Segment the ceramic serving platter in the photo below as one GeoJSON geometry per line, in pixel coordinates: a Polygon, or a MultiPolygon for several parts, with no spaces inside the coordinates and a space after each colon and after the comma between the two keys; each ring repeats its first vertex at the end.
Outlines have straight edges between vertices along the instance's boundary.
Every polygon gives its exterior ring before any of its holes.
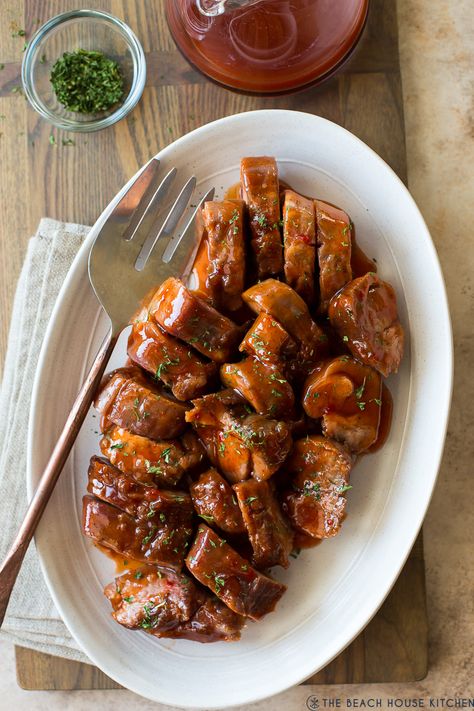
{"type": "MultiPolygon", "coordinates": [[[[352,472],[347,517],[340,535],[311,550],[303,551],[286,572],[275,568],[275,577],[289,586],[276,611],[259,623],[249,623],[239,642],[204,645],[187,641],[158,640],[142,632],[130,632],[114,622],[102,590],[115,574],[113,562],[97,550],[81,533],[81,500],[86,488],[88,460],[98,449],[98,415],[90,411],[36,535],[36,545],[50,592],[69,630],[93,663],[122,685],[150,699],[174,706],[217,708],[253,702],[279,692],[307,678],[334,658],[364,627],[384,600],[402,567],[422,523],[434,487],[444,441],[452,385],[452,346],[450,322],[444,284],[435,250],[422,217],[407,189],[381,158],[348,131],[322,118],[297,112],[269,110],[239,114],[205,125],[168,146],[159,155],[163,175],[175,165],[182,180],[195,173],[200,195],[215,185],[218,198],[239,178],[239,159],[249,155],[274,155],[277,159],[281,178],[303,193],[316,196],[345,208],[355,224],[359,244],[378,264],[380,276],[394,285],[406,338],[406,352],[399,374],[388,379],[394,402],[393,424],[388,441],[378,453],[362,457],[352,472]]],[[[90,245],[121,191],[91,230],[64,283],[45,338],[34,387],[28,449],[28,491],[34,489],[75,396],[108,326],[87,279],[87,259],[90,245]]],[[[121,338],[109,368],[124,364],[125,340],[121,338]]]]}

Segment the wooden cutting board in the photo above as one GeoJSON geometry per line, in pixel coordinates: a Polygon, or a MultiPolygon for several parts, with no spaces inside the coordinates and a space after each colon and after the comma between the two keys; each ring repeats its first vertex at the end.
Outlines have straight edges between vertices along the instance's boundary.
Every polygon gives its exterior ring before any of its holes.
{"type": "MultiPolygon", "coordinates": [[[[141,39],[147,56],[148,70],[147,86],[140,104],[131,116],[114,127],[96,134],[75,137],[75,147],[62,145],[62,135],[40,120],[11,89],[19,83],[20,57],[16,58],[13,38],[8,40],[5,67],[0,74],[0,107],[27,134],[22,141],[8,132],[2,137],[5,160],[4,175],[29,175],[28,179],[18,187],[25,201],[25,212],[6,216],[11,233],[32,232],[42,215],[91,224],[120,187],[148,158],[177,137],[206,122],[229,114],[261,108],[287,108],[318,114],[344,126],[362,139],[386,160],[402,179],[406,181],[405,141],[395,0],[372,0],[368,24],[359,47],[342,74],[320,87],[291,96],[275,98],[250,97],[232,93],[207,81],[189,66],[176,49],[167,29],[161,0],[95,0],[94,6],[124,18],[141,39]],[[57,139],[54,146],[48,141],[51,133],[57,139]],[[37,176],[47,176],[38,183],[37,176]]],[[[395,586],[379,612],[354,642],[330,664],[306,683],[409,682],[423,678],[427,671],[427,624],[422,540],[420,536],[395,586]]],[[[96,668],[24,649],[16,648],[18,684],[26,689],[110,689],[118,686],[96,668]]],[[[17,2],[17,25],[25,28],[28,36],[40,23],[60,11],[75,9],[78,0],[30,0],[17,2]]],[[[18,252],[5,254],[10,290],[1,305],[7,307],[24,246],[20,244],[18,252]]],[[[0,20],[11,21],[8,0],[0,0],[0,20]]],[[[11,182],[3,184],[0,176],[0,189],[11,190],[11,182]]]]}

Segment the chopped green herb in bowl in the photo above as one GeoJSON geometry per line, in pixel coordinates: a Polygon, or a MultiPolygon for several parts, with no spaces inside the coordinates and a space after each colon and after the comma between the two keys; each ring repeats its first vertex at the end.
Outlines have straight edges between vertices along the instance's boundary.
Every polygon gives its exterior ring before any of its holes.
{"type": "Polygon", "coordinates": [[[86,132],[99,130],[108,127],[127,116],[137,104],[144,89],[146,77],[146,63],[143,49],[138,39],[127,25],[120,19],[102,11],[85,9],[62,13],[46,21],[28,40],[22,63],[22,83],[27,100],[41,116],[59,129],[66,131],[86,132]]]}
{"type": "Polygon", "coordinates": [[[107,111],[121,100],[124,94],[123,79],[118,63],[108,57],[99,51],[79,49],[73,52],[66,52],[54,63],[51,73],[51,83],[58,100],[67,110],[78,113],[91,114],[107,111]]]}

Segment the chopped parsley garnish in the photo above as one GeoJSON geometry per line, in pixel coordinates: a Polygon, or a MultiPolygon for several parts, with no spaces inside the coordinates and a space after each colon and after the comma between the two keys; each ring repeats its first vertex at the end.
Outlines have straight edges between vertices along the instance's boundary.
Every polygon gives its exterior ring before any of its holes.
{"type": "Polygon", "coordinates": [[[211,523],[214,521],[214,517],[212,516],[202,514],[198,514],[198,516],[202,518],[208,522],[212,522],[211,523]]]}
{"type": "Polygon", "coordinates": [[[225,580],[223,576],[221,575],[215,574],[214,576],[214,580],[215,592],[218,594],[222,589],[225,585],[225,580]]]}
{"type": "Polygon", "coordinates": [[[140,579],[144,576],[143,575],[142,571],[138,570],[137,570],[134,575],[134,578],[136,579],[140,579]]]}
{"type": "Polygon", "coordinates": [[[343,485],[339,490],[338,489],[339,493],[343,493],[353,488],[351,485],[343,485]]]}
{"type": "Polygon", "coordinates": [[[304,482],[304,490],[303,492],[305,497],[313,494],[316,500],[320,500],[321,496],[320,491],[320,484],[316,482],[308,481],[308,480],[304,482]]]}
{"type": "Polygon", "coordinates": [[[92,114],[108,110],[122,99],[124,93],[123,78],[118,63],[99,51],[78,49],[73,52],[66,52],[54,62],[51,72],[50,81],[59,102],[69,111],[85,114],[92,114]]]}
{"type": "Polygon", "coordinates": [[[238,234],[239,230],[238,225],[232,223],[235,223],[239,218],[239,210],[235,209],[228,223],[233,224],[233,234],[238,234]]]}
{"type": "Polygon", "coordinates": [[[139,398],[137,396],[134,400],[133,406],[133,410],[136,418],[138,422],[140,419],[140,414],[138,409],[140,402],[139,398]]]}
{"type": "Polygon", "coordinates": [[[172,447],[168,447],[161,453],[160,458],[164,458],[165,463],[169,464],[171,461],[171,457],[172,447]]]}
{"type": "Polygon", "coordinates": [[[145,619],[142,621],[140,626],[145,629],[147,629],[151,627],[151,619],[150,615],[152,603],[148,602],[143,605],[143,611],[145,615],[145,619]]]}
{"type": "Polygon", "coordinates": [[[362,412],[363,410],[364,412],[366,403],[364,402],[357,402],[357,405],[362,412]]]}
{"type": "Polygon", "coordinates": [[[382,400],[378,398],[374,398],[370,400],[370,402],[374,402],[379,406],[383,405],[382,404],[382,400]]]}
{"type": "Polygon", "coordinates": [[[120,443],[116,443],[112,445],[111,445],[110,449],[123,449],[125,445],[125,443],[119,442],[120,443]]]}
{"type": "Polygon", "coordinates": [[[130,596],[122,598],[128,603],[132,603],[134,600],[134,596],[130,596]]]}
{"type": "Polygon", "coordinates": [[[155,379],[161,379],[163,375],[168,369],[169,366],[179,365],[180,361],[179,357],[175,359],[170,359],[167,355],[165,360],[159,365],[155,373],[155,379]]]}
{"type": "Polygon", "coordinates": [[[157,526],[152,526],[150,530],[149,534],[142,539],[142,544],[148,544],[157,530],[157,526]]]}
{"type": "Polygon", "coordinates": [[[365,390],[366,378],[364,378],[362,385],[355,390],[355,395],[358,400],[361,398],[364,391],[365,390]]]}
{"type": "Polygon", "coordinates": [[[348,336],[346,335],[344,335],[342,339],[344,342],[348,342],[349,340],[348,336]]]}
{"type": "Polygon", "coordinates": [[[288,381],[284,378],[279,378],[277,374],[273,373],[270,376],[270,380],[275,381],[281,383],[285,383],[288,381]]]}
{"type": "Polygon", "coordinates": [[[244,504],[248,505],[254,501],[258,500],[258,497],[256,496],[251,496],[244,500],[244,504]]]}
{"type": "Polygon", "coordinates": [[[148,473],[156,474],[160,474],[163,472],[162,471],[161,467],[153,465],[152,466],[150,460],[145,460],[145,463],[147,470],[148,473]]]}

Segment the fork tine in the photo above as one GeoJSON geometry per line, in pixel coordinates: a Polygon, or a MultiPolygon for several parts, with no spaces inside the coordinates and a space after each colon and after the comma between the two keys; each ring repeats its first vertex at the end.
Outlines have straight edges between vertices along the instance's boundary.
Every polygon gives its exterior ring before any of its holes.
{"type": "MultiPolygon", "coordinates": [[[[195,218],[199,210],[205,202],[212,200],[216,189],[213,187],[201,198],[189,216],[183,229],[175,234],[170,240],[163,254],[162,260],[167,264],[173,259],[180,245],[184,244],[185,238],[190,230],[193,226],[195,218]]],[[[180,271],[183,279],[187,278],[192,267],[199,246],[199,242],[194,242],[190,251],[187,256],[187,261],[185,267],[180,271]]]]}
{"type": "Polygon", "coordinates": [[[150,255],[160,238],[164,235],[169,235],[173,233],[182,217],[191,198],[196,184],[196,179],[193,175],[183,187],[155,237],[152,233],[145,241],[135,263],[135,268],[139,271],[143,270],[150,255]]]}
{"type": "Polygon", "coordinates": [[[142,199],[138,207],[135,211],[129,224],[125,230],[122,238],[127,241],[132,240],[137,233],[145,218],[151,214],[158,206],[160,202],[164,199],[177,173],[177,168],[172,168],[156,188],[154,180],[150,185],[142,199]]]}

